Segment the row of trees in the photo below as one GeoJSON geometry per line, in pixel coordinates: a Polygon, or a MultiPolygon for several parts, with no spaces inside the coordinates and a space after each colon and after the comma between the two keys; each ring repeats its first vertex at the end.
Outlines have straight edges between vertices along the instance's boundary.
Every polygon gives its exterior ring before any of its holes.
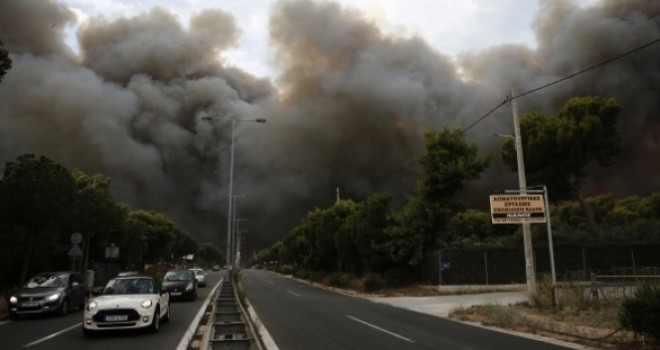
{"type": "MultiPolygon", "coordinates": [[[[468,183],[479,178],[490,165],[492,154],[480,155],[475,144],[468,143],[461,129],[445,128],[425,134],[425,153],[419,161],[423,169],[415,190],[402,209],[393,209],[389,194],[375,194],[363,202],[344,200],[329,208],[312,210],[289,235],[255,257],[254,263],[261,264],[273,261],[315,271],[333,272],[338,271],[357,274],[376,273],[408,276],[420,266],[426,252],[449,247],[473,247],[477,245],[506,246],[519,249],[522,239],[517,225],[492,225],[489,212],[468,207],[457,198],[468,183]]],[[[560,243],[588,239],[591,243],[639,238],[657,241],[660,236],[660,195],[617,200],[610,195],[586,199],[580,188],[586,176],[585,167],[593,162],[609,167],[622,148],[622,141],[615,125],[620,108],[616,100],[596,97],[572,98],[562,107],[556,117],[549,118],[540,113],[528,113],[520,120],[527,176],[531,183],[545,183],[551,193],[553,221],[560,243]]],[[[514,141],[509,139],[502,144],[502,159],[508,169],[518,171],[514,141]]],[[[544,225],[533,225],[537,236],[546,231],[544,225]]]]}
{"type": "Polygon", "coordinates": [[[83,263],[104,260],[106,247],[113,242],[121,250],[121,265],[127,268],[139,268],[144,264],[180,259],[183,255],[194,254],[201,263],[224,263],[224,255],[213,243],[200,243],[189,233],[179,228],[162,213],[148,210],[132,209],[129,205],[115,201],[110,192],[111,179],[101,175],[89,175],[77,170],[71,171],[43,156],[38,157],[32,154],[18,156],[16,161],[8,162],[0,179],[0,252],[0,281],[9,284],[24,280],[29,274],[42,270],[62,269],[72,267],[66,252],[71,248],[70,236],[76,231],[83,234],[83,263]]]}

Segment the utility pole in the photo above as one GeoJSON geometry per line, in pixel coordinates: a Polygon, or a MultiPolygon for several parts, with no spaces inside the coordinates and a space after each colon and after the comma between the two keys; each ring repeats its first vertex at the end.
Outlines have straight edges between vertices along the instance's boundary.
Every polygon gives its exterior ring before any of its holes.
{"type": "MultiPolygon", "coordinates": [[[[532,244],[530,225],[529,223],[522,223],[524,246],[525,263],[528,294],[530,304],[533,303],[533,298],[536,293],[536,283],[534,258],[532,244]]],[[[512,104],[515,144],[517,159],[519,185],[520,193],[523,195],[527,194],[527,187],[521,136],[518,113],[517,101],[511,97],[515,96],[511,90],[509,98],[512,104]]]]}

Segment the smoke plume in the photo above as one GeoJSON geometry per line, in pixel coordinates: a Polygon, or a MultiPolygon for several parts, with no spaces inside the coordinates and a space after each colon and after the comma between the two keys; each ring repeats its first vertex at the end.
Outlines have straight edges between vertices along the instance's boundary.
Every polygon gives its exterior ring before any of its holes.
{"type": "MultiPolygon", "coordinates": [[[[0,85],[0,160],[3,164],[26,152],[43,154],[68,167],[112,176],[114,197],[138,208],[158,209],[201,240],[224,244],[232,119],[244,120],[235,124],[234,191],[239,218],[246,218],[248,252],[267,246],[283,236],[313,206],[329,206],[335,199],[335,188],[339,187],[342,198],[362,199],[375,192],[391,191],[400,203],[413,189],[418,169],[407,166],[423,153],[423,132],[445,126],[466,127],[502,101],[510,89],[523,93],[615,56],[660,37],[660,2],[605,0],[585,9],[570,2],[543,0],[533,26],[538,46],[504,45],[462,54],[454,60],[419,38],[390,36],[360,13],[331,2],[281,1],[272,6],[269,25],[272,54],[282,73],[272,82],[223,63],[221,57],[241,36],[241,24],[221,9],[208,9],[193,16],[186,27],[169,11],[157,7],[133,17],[115,19],[91,18],[77,32],[81,52],[75,53],[64,43],[64,28],[77,20],[73,12],[52,0],[0,0],[0,37],[11,54],[13,66],[0,85]],[[249,122],[257,118],[268,119],[266,125],[249,122]]],[[[540,110],[551,116],[571,96],[590,94],[617,98],[622,106],[620,126],[627,147],[613,167],[591,173],[586,194],[612,193],[626,195],[658,191],[660,136],[660,45],[656,45],[520,99],[521,112],[540,110]]],[[[500,142],[493,133],[511,133],[510,110],[502,108],[467,132],[468,139],[495,153],[500,142]]],[[[515,187],[515,176],[495,167],[476,185],[477,191],[515,187]]]]}

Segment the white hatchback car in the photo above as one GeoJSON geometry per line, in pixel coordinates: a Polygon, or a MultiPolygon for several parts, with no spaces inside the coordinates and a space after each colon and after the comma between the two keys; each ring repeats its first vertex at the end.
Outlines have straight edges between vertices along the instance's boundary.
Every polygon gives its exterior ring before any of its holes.
{"type": "Polygon", "coordinates": [[[155,277],[148,275],[132,275],[112,279],[107,283],[101,295],[94,297],[85,306],[82,331],[85,336],[90,336],[100,331],[123,329],[145,329],[151,332],[159,331],[161,321],[166,322],[170,320],[170,297],[168,292],[162,288],[160,281],[155,277]]]}

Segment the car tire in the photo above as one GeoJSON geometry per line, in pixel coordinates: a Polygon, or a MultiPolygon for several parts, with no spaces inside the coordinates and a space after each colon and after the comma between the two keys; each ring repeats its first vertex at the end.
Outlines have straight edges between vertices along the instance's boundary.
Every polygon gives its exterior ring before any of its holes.
{"type": "Polygon", "coordinates": [[[157,307],[155,312],[152,318],[152,322],[149,327],[148,329],[150,333],[157,333],[160,327],[160,311],[158,307],[157,307]]]}
{"type": "Polygon", "coordinates": [[[168,303],[167,311],[164,317],[163,318],[163,322],[169,322],[171,318],[171,304],[168,303]]]}
{"type": "Polygon", "coordinates": [[[59,309],[58,310],[58,315],[63,316],[67,314],[69,310],[69,307],[68,300],[66,297],[62,302],[59,309]]]}

